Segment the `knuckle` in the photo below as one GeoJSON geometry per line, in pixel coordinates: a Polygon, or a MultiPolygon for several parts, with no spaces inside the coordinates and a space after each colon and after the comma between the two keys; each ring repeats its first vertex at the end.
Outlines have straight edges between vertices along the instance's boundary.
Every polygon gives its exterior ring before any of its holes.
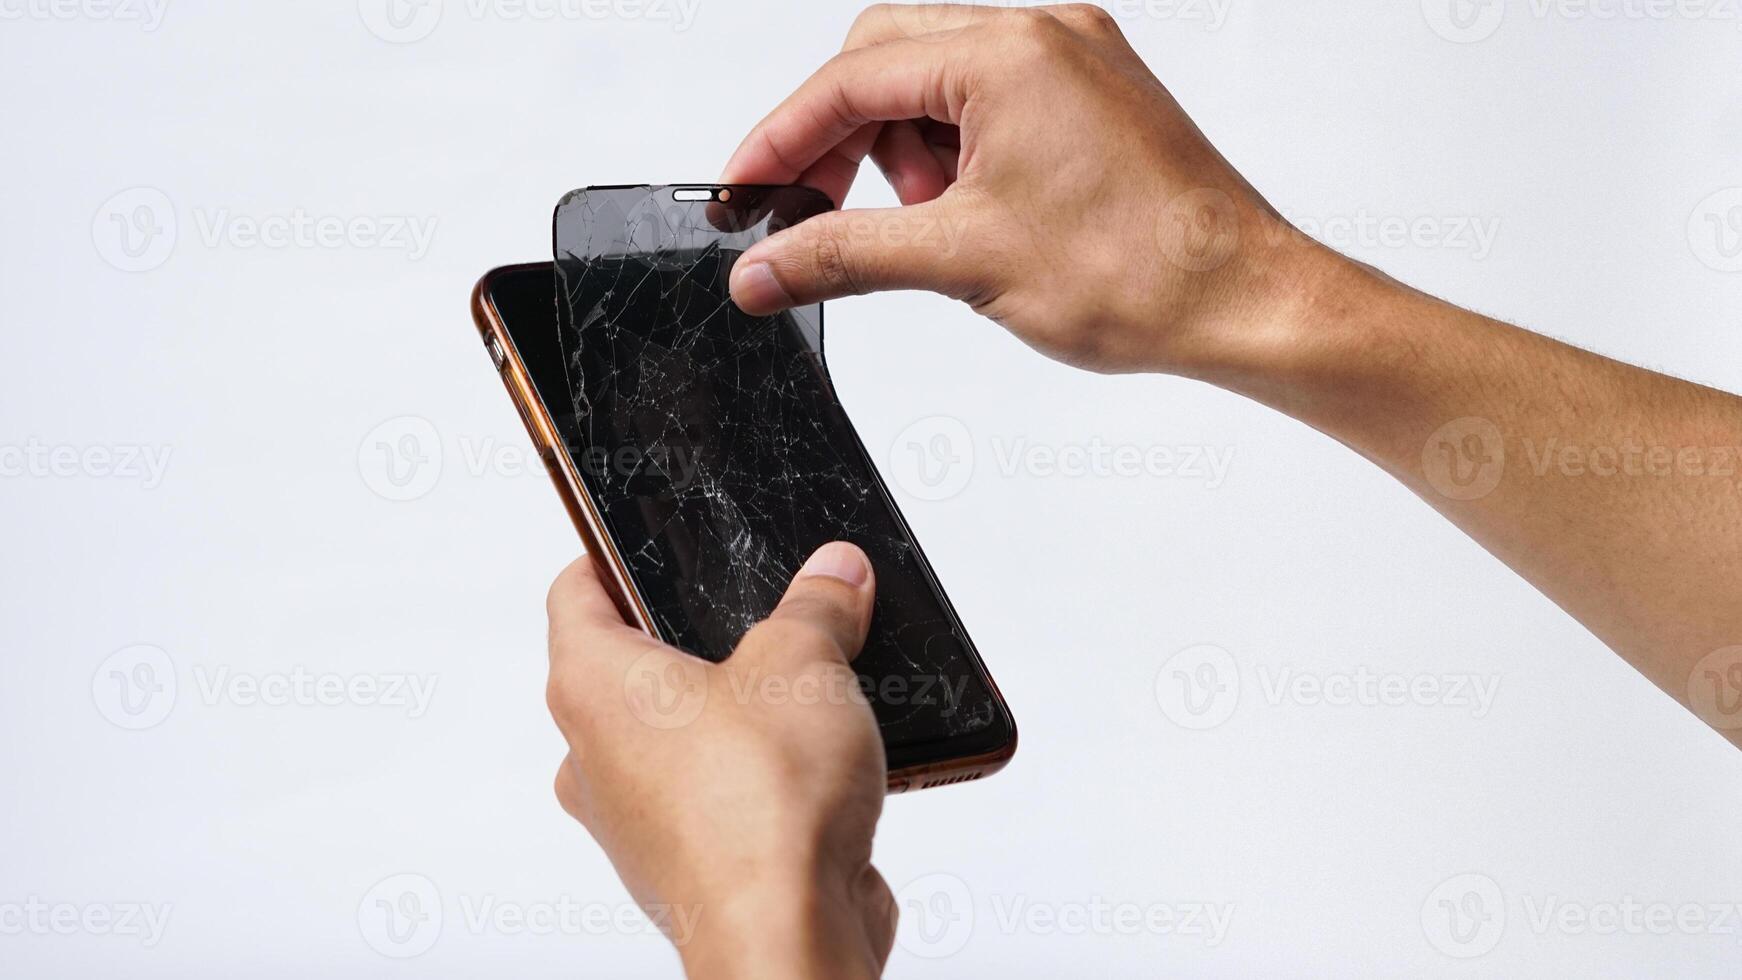
{"type": "Polygon", "coordinates": [[[573,776],[569,768],[571,762],[565,759],[559,766],[553,778],[553,792],[560,806],[565,810],[573,814],[573,806],[575,802],[575,789],[573,781],[573,776]]]}
{"type": "Polygon", "coordinates": [[[553,788],[558,804],[565,813],[584,824],[588,824],[588,813],[584,805],[585,797],[576,774],[574,761],[572,757],[561,763],[553,781],[553,788]]]}
{"type": "Polygon", "coordinates": [[[547,707],[560,729],[566,733],[582,724],[589,714],[585,707],[588,694],[584,685],[568,672],[553,670],[547,681],[546,690],[547,707]]]}
{"type": "Polygon", "coordinates": [[[874,3],[865,7],[855,18],[848,32],[849,44],[867,34],[874,26],[886,21],[894,15],[889,3],[874,3]]]}
{"type": "Polygon", "coordinates": [[[1106,9],[1091,3],[1070,3],[1054,8],[1056,14],[1067,23],[1077,28],[1100,30],[1117,29],[1117,22],[1106,9]]]}
{"type": "Polygon", "coordinates": [[[1033,39],[1050,38],[1059,27],[1059,22],[1053,14],[1042,8],[1021,7],[1011,10],[1009,17],[1005,18],[1002,25],[1006,32],[1015,37],[1033,39]]]}

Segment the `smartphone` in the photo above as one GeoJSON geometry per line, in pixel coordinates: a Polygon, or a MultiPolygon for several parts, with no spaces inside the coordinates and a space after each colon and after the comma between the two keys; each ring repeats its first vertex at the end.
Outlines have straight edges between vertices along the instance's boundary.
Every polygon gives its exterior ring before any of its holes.
{"type": "Polygon", "coordinates": [[[625,621],[686,652],[716,661],[728,656],[744,631],[771,611],[792,575],[816,546],[847,539],[864,549],[876,572],[878,590],[866,646],[853,665],[883,733],[891,793],[969,781],[1000,770],[1014,754],[1018,735],[1008,708],[836,396],[823,356],[821,304],[769,317],[750,317],[732,305],[727,288],[731,264],[747,245],[776,227],[830,206],[820,194],[803,188],[644,186],[588,189],[566,197],[558,209],[556,262],[508,266],[486,273],[473,293],[473,319],[583,540],[625,621]]]}

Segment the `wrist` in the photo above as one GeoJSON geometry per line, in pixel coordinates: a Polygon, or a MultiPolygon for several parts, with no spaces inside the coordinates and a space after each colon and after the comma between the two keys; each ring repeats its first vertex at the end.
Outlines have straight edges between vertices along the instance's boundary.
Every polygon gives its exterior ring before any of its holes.
{"type": "Polygon", "coordinates": [[[1470,412],[1463,384],[1480,359],[1496,357],[1509,328],[1494,333],[1495,324],[1408,287],[1369,266],[1349,259],[1288,227],[1286,234],[1268,236],[1264,247],[1245,257],[1234,278],[1243,299],[1223,303],[1189,355],[1164,369],[1256,400],[1324,432],[1393,471],[1418,464],[1422,443],[1436,427],[1470,412]]]}
{"type": "Polygon", "coordinates": [[[1376,313],[1399,302],[1408,291],[1381,273],[1321,245],[1275,216],[1265,214],[1248,222],[1242,233],[1249,243],[1222,272],[1203,314],[1186,331],[1170,362],[1156,369],[1217,385],[1288,411],[1313,383],[1330,380],[1334,374],[1364,371],[1368,363],[1386,356],[1379,332],[1384,318],[1376,313]]]}
{"type": "Polygon", "coordinates": [[[741,977],[783,980],[818,977],[873,978],[879,975],[879,956],[866,932],[866,916],[853,889],[841,875],[820,868],[769,875],[703,904],[692,935],[678,949],[687,975],[693,980],[734,980],[741,977]]]}

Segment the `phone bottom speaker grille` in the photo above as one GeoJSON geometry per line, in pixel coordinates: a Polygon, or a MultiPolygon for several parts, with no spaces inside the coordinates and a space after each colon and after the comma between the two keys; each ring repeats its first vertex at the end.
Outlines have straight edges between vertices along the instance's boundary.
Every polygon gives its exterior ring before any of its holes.
{"type": "Polygon", "coordinates": [[[926,781],[921,784],[920,788],[929,788],[966,782],[980,778],[984,774],[980,772],[974,772],[969,774],[943,777],[926,781]]]}

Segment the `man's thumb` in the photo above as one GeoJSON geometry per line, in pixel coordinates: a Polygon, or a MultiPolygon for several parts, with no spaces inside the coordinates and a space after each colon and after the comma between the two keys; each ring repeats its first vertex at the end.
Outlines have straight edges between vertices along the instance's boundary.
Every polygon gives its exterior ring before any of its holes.
{"type": "Polygon", "coordinates": [[[965,238],[938,201],[900,208],[835,211],[814,216],[757,244],[738,259],[732,271],[730,284],[733,301],[745,312],[758,316],[840,297],[892,289],[924,289],[956,297],[963,295],[967,256],[957,254],[965,238]]]}
{"type": "Polygon", "coordinates": [[[875,587],[871,565],[860,549],[846,542],[833,542],[817,550],[796,575],[778,606],[764,622],[752,630],[746,645],[755,647],[757,656],[790,662],[839,657],[849,661],[859,653],[868,631],[875,587]]]}

